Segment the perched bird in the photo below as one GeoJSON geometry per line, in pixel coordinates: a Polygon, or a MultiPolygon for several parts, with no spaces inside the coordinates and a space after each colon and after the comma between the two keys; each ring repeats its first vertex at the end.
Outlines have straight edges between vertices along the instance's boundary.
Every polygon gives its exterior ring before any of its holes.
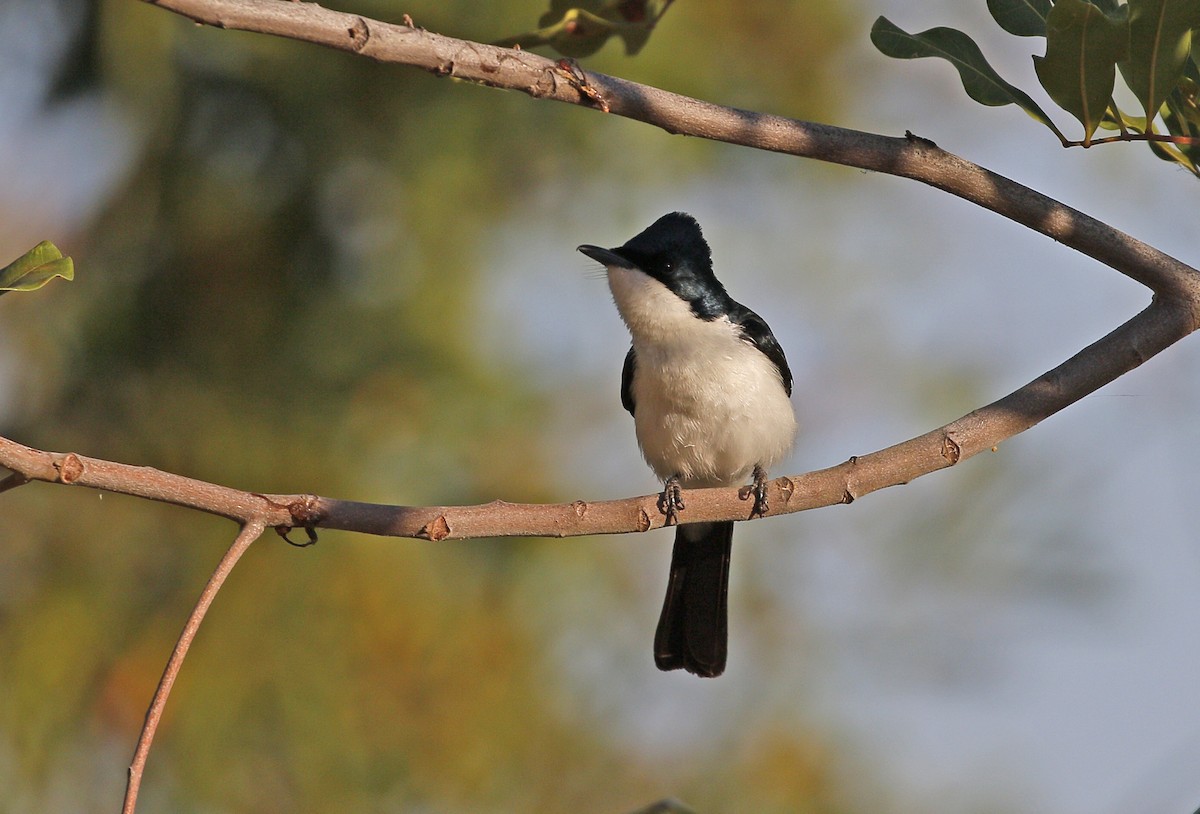
{"type": "MultiPolygon", "coordinates": [[[[710,250],[697,221],[683,212],[665,215],[623,245],[610,249],[581,244],[577,250],[604,265],[615,304],[633,339],[622,370],[621,403],[634,417],[636,436],[644,458],[665,486],[660,505],[670,524],[685,507],[680,489],[727,486],[754,481],[742,496],[756,499],[751,514],[766,512],[766,471],[790,451],[797,427],[790,400],[792,377],[783,351],[764,319],[731,298],[713,273],[710,250]]],[[[667,592],[655,638],[654,655],[659,670],[684,669],[699,676],[716,677],[725,670],[727,651],[727,596],[733,521],[682,525],[676,531],[667,592]]]]}

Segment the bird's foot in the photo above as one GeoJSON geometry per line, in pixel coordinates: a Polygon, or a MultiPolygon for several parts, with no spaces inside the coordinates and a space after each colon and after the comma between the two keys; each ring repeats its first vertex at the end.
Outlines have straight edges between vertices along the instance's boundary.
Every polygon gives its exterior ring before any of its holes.
{"type": "Polygon", "coordinates": [[[765,515],[769,509],[767,497],[767,473],[761,466],[755,465],[753,472],[753,484],[742,487],[739,491],[739,498],[747,501],[753,494],[754,504],[751,510],[750,517],[765,515]]]}
{"type": "Polygon", "coordinates": [[[679,482],[678,476],[672,476],[665,481],[664,489],[659,498],[658,508],[666,517],[666,525],[679,524],[679,511],[686,508],[682,496],[682,492],[679,482]]]}

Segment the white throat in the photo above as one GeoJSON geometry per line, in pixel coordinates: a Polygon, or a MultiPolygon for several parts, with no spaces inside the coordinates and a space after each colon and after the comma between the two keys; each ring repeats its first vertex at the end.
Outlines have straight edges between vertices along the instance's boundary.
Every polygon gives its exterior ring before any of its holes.
{"type": "Polygon", "coordinates": [[[620,315],[630,331],[635,344],[669,342],[686,339],[689,331],[693,331],[700,320],[692,311],[690,305],[671,291],[662,283],[640,270],[617,267],[607,267],[607,278],[612,295],[620,315]]]}

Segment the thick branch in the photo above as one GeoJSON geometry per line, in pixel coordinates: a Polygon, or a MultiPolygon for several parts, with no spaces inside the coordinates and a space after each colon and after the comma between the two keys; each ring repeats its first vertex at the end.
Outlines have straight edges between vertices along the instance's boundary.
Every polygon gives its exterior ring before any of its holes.
{"type": "MultiPolygon", "coordinates": [[[[772,515],[843,502],[949,465],[1000,443],[1107,383],[1196,329],[1200,312],[1200,281],[1192,268],[1076,210],[946,152],[920,137],[891,138],[719,106],[599,74],[588,74],[532,54],[439,36],[414,27],[378,22],[305,3],[264,0],[150,0],[199,22],[295,38],[492,86],[521,90],[535,97],[593,106],[681,133],[905,176],[930,184],[1010,218],[1108,264],[1155,290],[1155,304],[1109,335],[1015,393],[925,435],[835,467],[772,483],[772,515]]],[[[195,508],[240,521],[275,526],[325,527],[437,539],[511,535],[561,536],[646,530],[663,524],[654,497],[540,507],[500,503],[471,507],[386,507],[300,495],[267,497],[141,468],[70,455],[45,453],[0,441],[0,463],[25,478],[90,486],[195,508]]],[[[687,521],[744,518],[749,508],[732,487],[689,494],[687,521]]]]}
{"type": "MultiPolygon", "coordinates": [[[[945,190],[1033,228],[1110,265],[1155,290],[1154,304],[1113,332],[1014,393],[927,434],[831,468],[773,481],[769,498],[771,516],[846,502],[886,486],[904,483],[998,445],[1128,371],[1196,329],[1200,321],[1200,277],[1194,269],[1094,219],[1023,186],[945,152],[920,137],[891,138],[718,106],[599,74],[585,75],[571,64],[557,63],[528,53],[443,37],[409,26],[381,23],[303,3],[257,0],[148,0],[199,22],[295,38],[494,86],[522,90],[533,96],[599,107],[678,132],[910,177],[945,190]]],[[[30,479],[75,484],[163,501],[220,515],[243,523],[283,528],[334,528],[438,540],[517,535],[558,536],[644,531],[664,524],[654,496],[590,503],[523,505],[500,502],[470,507],[413,507],[373,505],[306,495],[264,495],[236,490],[149,469],[65,454],[40,452],[0,438],[0,464],[16,473],[2,482],[9,488],[30,479]]],[[[749,507],[734,488],[690,491],[686,522],[747,518],[749,507]]]]}
{"type": "MultiPolygon", "coordinates": [[[[155,470],[62,453],[41,452],[0,437],[0,464],[26,479],[78,485],[157,500],[230,518],[242,524],[280,528],[324,528],[436,540],[507,536],[561,537],[646,531],[665,525],[655,495],[599,502],[577,501],[565,504],[518,504],[499,501],[476,506],[450,507],[417,507],[378,505],[307,495],[268,495],[246,492],[155,470]]],[[[868,455],[856,456],[838,466],[775,480],[770,484],[768,517],[848,502],[882,488],[902,484],[992,448],[1125,373],[1195,329],[1192,308],[1173,300],[1159,300],[1128,322],[1051,371],[1004,398],[923,435],[868,455]]],[[[684,522],[748,519],[752,502],[740,498],[736,487],[688,491],[684,522]]]]}
{"type": "Polygon", "coordinates": [[[315,4],[282,0],[144,0],[203,24],[293,38],[484,85],[521,91],[540,98],[600,108],[617,115],[649,123],[667,131],[913,178],[987,208],[1090,256],[1147,285],[1159,295],[1177,297],[1193,304],[1200,301],[1200,282],[1194,269],[1114,228],[1013,181],[942,150],[926,139],[910,136],[894,138],[717,105],[609,76],[583,71],[531,53],[442,36],[414,27],[383,22],[323,8],[315,4]]]}

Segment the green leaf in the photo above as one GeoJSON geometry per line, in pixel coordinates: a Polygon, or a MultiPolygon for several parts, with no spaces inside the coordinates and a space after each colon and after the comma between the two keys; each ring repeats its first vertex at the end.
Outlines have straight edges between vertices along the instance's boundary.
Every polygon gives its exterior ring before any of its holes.
{"type": "Polygon", "coordinates": [[[1200,170],[1187,152],[1178,145],[1152,141],[1147,143],[1153,153],[1162,160],[1177,164],[1195,174],[1200,174],[1200,170]]]}
{"type": "Polygon", "coordinates": [[[10,291],[27,291],[39,288],[55,277],[61,277],[72,281],[74,274],[71,257],[64,257],[58,249],[49,241],[43,241],[17,260],[0,270],[0,294],[10,291]]]}
{"type": "Polygon", "coordinates": [[[1148,127],[1147,120],[1141,116],[1135,116],[1121,111],[1111,104],[1100,126],[1108,130],[1120,130],[1123,124],[1125,129],[1138,133],[1146,133],[1148,127]]]}
{"type": "Polygon", "coordinates": [[[947,60],[957,69],[965,91],[975,101],[988,106],[1018,105],[1027,113],[1050,128],[1061,140],[1065,140],[1061,133],[1036,102],[1024,92],[1004,80],[991,67],[974,41],[966,34],[955,29],[942,27],[934,28],[915,34],[909,34],[881,16],[875,21],[870,34],[872,43],[885,55],[901,59],[936,57],[947,60]]]}
{"type": "Polygon", "coordinates": [[[1147,117],[1153,119],[1158,113],[1164,101],[1183,76],[1192,45],[1192,29],[1200,25],[1200,0],[1130,0],[1128,5],[1129,15],[1128,57],[1121,65],[1122,74],[1126,82],[1142,104],[1147,117]]]}
{"type": "Polygon", "coordinates": [[[544,46],[552,47],[562,55],[574,58],[585,57],[597,52],[614,34],[623,40],[627,56],[637,54],[646,43],[655,25],[672,0],[552,0],[549,10],[540,18],[537,30],[495,41],[494,45],[529,49],[544,46]]]}
{"type": "Polygon", "coordinates": [[[1200,67],[1197,66],[1196,59],[1196,54],[1197,46],[1200,45],[1200,39],[1193,37],[1192,46],[1192,54],[1184,63],[1183,73],[1184,77],[1200,82],[1200,67]]]}
{"type": "Polygon", "coordinates": [[[998,24],[1007,32],[1019,36],[1045,36],[1047,17],[1052,7],[1051,0],[987,0],[988,9],[998,24]]]}
{"type": "Polygon", "coordinates": [[[548,45],[565,56],[576,58],[588,56],[600,49],[614,33],[611,23],[590,13],[576,9],[570,9],[564,18],[549,26],[496,41],[491,44],[503,47],[519,47],[526,50],[548,45]]]}
{"type": "Polygon", "coordinates": [[[1200,127],[1200,83],[1188,76],[1183,76],[1168,98],[1167,103],[1170,113],[1183,119],[1195,126],[1200,127]]]}
{"type": "Polygon", "coordinates": [[[1042,85],[1054,101],[1077,118],[1084,127],[1084,142],[1086,146],[1104,116],[1113,92],[1117,62],[1125,56],[1127,45],[1127,26],[1125,20],[1107,16],[1099,7],[1085,0],[1058,0],[1047,19],[1047,51],[1044,57],[1033,56],[1036,72],[1042,85]]]}

